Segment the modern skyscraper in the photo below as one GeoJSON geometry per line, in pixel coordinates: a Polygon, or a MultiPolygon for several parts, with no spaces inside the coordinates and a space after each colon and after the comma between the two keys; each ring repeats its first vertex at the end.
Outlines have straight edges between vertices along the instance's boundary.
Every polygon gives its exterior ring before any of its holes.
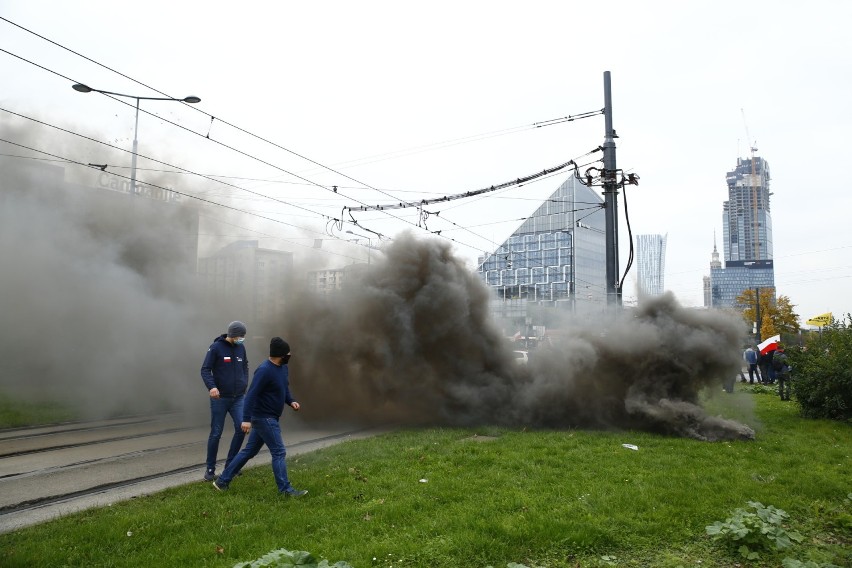
{"type": "Polygon", "coordinates": [[[503,243],[493,252],[480,258],[478,272],[483,281],[495,291],[495,299],[501,304],[494,311],[509,319],[524,319],[527,315],[527,303],[546,304],[582,310],[606,307],[605,267],[605,219],[602,198],[572,175],[503,243]]]}
{"type": "Polygon", "coordinates": [[[637,235],[637,258],[638,284],[640,293],[647,295],[661,295],[664,291],[664,281],[665,259],[667,235],[651,234],[637,235]]]}
{"type": "Polygon", "coordinates": [[[736,169],[727,173],[728,200],[723,203],[723,248],[726,261],[768,260],[773,258],[772,241],[772,226],[770,210],[770,173],[768,163],[759,156],[749,159],[738,159],[736,169]]]}
{"type": "Polygon", "coordinates": [[[737,296],[747,289],[774,287],[774,267],[773,262],[772,225],[770,209],[770,172],[768,164],[764,159],[753,156],[749,159],[738,158],[736,169],[727,173],[728,200],[723,203],[723,247],[725,259],[724,269],[719,263],[715,242],[710,278],[710,306],[728,308],[735,307],[737,296]]]}

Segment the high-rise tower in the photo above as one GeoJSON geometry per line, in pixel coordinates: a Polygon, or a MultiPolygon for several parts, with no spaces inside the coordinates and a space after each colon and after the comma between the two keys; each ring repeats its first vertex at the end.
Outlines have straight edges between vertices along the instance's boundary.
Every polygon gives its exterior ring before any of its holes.
{"type": "Polygon", "coordinates": [[[728,200],[723,203],[723,248],[726,261],[766,260],[773,258],[772,241],[772,224],[770,210],[770,171],[767,161],[755,156],[749,159],[737,159],[737,168],[727,173],[728,200]]]}
{"type": "Polygon", "coordinates": [[[664,280],[665,258],[667,235],[651,234],[637,235],[637,258],[638,280],[639,289],[642,294],[653,295],[661,295],[664,291],[664,280]]]}
{"type": "Polygon", "coordinates": [[[714,237],[714,251],[710,277],[710,306],[715,307],[735,307],[737,297],[750,288],[774,288],[774,269],[773,262],[772,225],[770,210],[770,170],[766,160],[753,155],[748,159],[738,158],[736,169],[727,173],[728,200],[723,202],[723,245],[725,265],[723,269],[719,262],[714,237]]]}

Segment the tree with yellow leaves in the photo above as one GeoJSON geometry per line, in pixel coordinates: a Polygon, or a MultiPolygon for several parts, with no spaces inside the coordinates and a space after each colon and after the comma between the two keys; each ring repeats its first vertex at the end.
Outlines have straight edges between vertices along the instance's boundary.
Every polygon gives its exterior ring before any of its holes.
{"type": "MultiPolygon", "coordinates": [[[[759,288],[760,321],[760,335],[763,339],[780,334],[797,334],[800,328],[798,322],[799,315],[794,312],[794,307],[788,296],[782,295],[775,299],[775,289],[770,287],[759,288]]],[[[736,304],[742,308],[742,314],[747,323],[751,326],[757,320],[755,296],[755,289],[745,289],[736,299],[736,304]]]]}

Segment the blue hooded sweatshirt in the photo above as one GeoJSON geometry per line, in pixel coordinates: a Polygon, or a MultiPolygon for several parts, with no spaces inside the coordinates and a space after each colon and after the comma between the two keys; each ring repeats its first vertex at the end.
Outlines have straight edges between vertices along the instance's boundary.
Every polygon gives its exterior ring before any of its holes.
{"type": "Polygon", "coordinates": [[[226,340],[226,334],[222,334],[214,340],[207,352],[200,373],[208,391],[214,388],[219,388],[220,396],[229,397],[244,395],[248,385],[248,372],[249,366],[244,345],[232,344],[226,340]]]}
{"type": "Polygon", "coordinates": [[[276,365],[267,359],[255,370],[251,386],[244,401],[243,412],[243,422],[249,422],[253,419],[272,418],[279,419],[285,405],[290,405],[294,400],[289,389],[289,373],[287,364],[276,365]]]}

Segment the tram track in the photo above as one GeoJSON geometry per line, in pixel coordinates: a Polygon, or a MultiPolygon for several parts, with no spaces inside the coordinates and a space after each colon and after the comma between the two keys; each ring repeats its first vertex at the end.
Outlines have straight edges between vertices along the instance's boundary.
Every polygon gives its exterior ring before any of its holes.
{"type": "MultiPolygon", "coordinates": [[[[47,520],[65,514],[157,492],[170,487],[201,481],[208,429],[202,425],[178,427],[161,418],[125,421],[108,426],[100,424],[89,427],[58,425],[53,432],[54,436],[77,435],[86,439],[78,441],[65,440],[40,447],[26,447],[27,442],[49,435],[46,429],[36,437],[25,431],[0,432],[0,532],[5,532],[47,520]],[[21,450],[9,451],[10,445],[26,444],[21,450]],[[100,437],[87,438],[97,431],[100,437]]],[[[339,427],[319,429],[291,421],[285,436],[289,456],[308,452],[346,440],[371,436],[381,431],[339,427]]],[[[251,465],[268,465],[268,451],[264,448],[259,456],[252,460],[251,465]]]]}

